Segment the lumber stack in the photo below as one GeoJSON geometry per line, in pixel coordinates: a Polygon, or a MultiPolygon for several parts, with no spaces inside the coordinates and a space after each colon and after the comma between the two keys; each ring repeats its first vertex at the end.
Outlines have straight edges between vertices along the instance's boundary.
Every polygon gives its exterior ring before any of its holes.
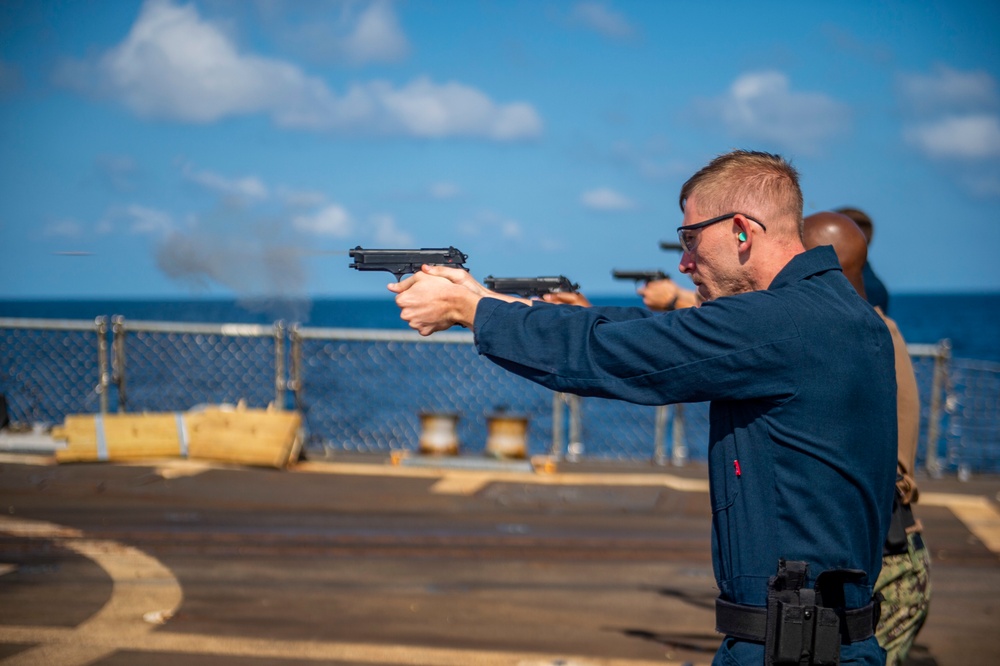
{"type": "Polygon", "coordinates": [[[58,462],[124,461],[152,458],[176,457],[280,468],[297,459],[301,445],[300,431],[301,416],[298,412],[238,408],[209,407],[196,411],[163,413],[75,415],[67,416],[63,425],[52,430],[53,438],[67,441],[67,447],[56,452],[58,462]]]}

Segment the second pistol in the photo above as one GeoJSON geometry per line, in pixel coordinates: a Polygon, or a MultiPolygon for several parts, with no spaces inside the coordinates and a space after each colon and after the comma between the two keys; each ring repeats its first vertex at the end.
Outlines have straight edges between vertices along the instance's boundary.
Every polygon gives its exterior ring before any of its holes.
{"type": "Polygon", "coordinates": [[[517,295],[526,298],[539,297],[550,293],[569,292],[574,293],[579,291],[579,284],[572,283],[566,276],[558,276],[526,277],[515,277],[511,278],[487,276],[484,280],[484,284],[487,288],[500,293],[517,295]]]}
{"type": "Polygon", "coordinates": [[[661,270],[618,270],[616,269],[611,272],[614,279],[627,279],[634,280],[636,283],[641,282],[647,283],[653,281],[669,279],[669,275],[661,270]]]}

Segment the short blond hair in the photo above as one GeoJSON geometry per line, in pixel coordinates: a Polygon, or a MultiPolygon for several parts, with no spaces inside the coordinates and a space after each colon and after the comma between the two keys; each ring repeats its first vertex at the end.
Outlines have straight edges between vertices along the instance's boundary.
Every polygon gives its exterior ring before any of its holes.
{"type": "Polygon", "coordinates": [[[707,217],[733,212],[737,212],[760,217],[765,224],[770,220],[787,217],[794,220],[800,237],[802,232],[802,222],[803,198],[796,169],[786,160],[779,155],[755,151],[737,150],[716,157],[708,164],[688,179],[681,188],[679,203],[683,212],[688,199],[697,194],[699,211],[707,217]]]}

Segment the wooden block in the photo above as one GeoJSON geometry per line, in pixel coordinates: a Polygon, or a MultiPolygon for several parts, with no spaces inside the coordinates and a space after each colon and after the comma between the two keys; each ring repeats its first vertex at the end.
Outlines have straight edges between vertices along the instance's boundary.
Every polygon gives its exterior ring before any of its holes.
{"type": "Polygon", "coordinates": [[[146,458],[178,457],[183,454],[182,437],[186,439],[186,454],[188,458],[223,461],[233,463],[283,468],[298,456],[301,445],[301,415],[295,412],[269,410],[249,410],[242,402],[237,410],[209,409],[197,412],[182,413],[180,428],[177,413],[82,415],[69,415],[60,430],[67,442],[67,447],[55,453],[58,462],[110,460],[132,460],[146,458]]]}
{"type": "Polygon", "coordinates": [[[287,467],[295,446],[301,424],[301,416],[296,412],[270,412],[262,410],[249,410],[245,408],[235,411],[227,411],[210,409],[188,416],[189,450],[191,458],[219,460],[244,464],[282,468],[287,467]]]}
{"type": "Polygon", "coordinates": [[[99,416],[72,415],[67,417],[65,427],[68,447],[57,453],[57,461],[106,460],[130,460],[155,457],[177,457],[180,452],[176,415],[172,413],[159,414],[107,414],[99,416]],[[103,452],[101,439],[98,430],[103,431],[103,452]]]}

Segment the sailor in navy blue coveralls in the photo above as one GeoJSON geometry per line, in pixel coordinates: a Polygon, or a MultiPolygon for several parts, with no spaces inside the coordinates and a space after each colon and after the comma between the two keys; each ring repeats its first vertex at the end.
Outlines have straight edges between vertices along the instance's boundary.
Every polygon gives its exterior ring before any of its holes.
{"type": "Polygon", "coordinates": [[[473,328],[479,352],[507,369],[557,391],[656,405],[711,400],[709,459],[713,561],[719,591],[715,624],[726,636],[714,660],[718,664],[884,664],[885,654],[875,641],[872,597],[890,519],[896,467],[897,422],[894,347],[887,327],[842,274],[835,252],[827,246],[805,251],[802,241],[802,195],[796,170],[781,156],[739,149],[717,157],[683,183],[678,200],[685,219],[676,232],[684,251],[678,268],[690,276],[706,303],[698,308],[657,315],[642,309],[533,304],[487,290],[461,269],[425,266],[410,278],[388,286],[409,325],[425,336],[457,324],[473,328]]]}
{"type": "MultiPolygon", "coordinates": [[[[896,419],[893,344],[886,326],[846,279],[831,247],[819,247],[794,257],[766,289],[722,297],[694,308],[659,315],[640,308],[581,308],[559,305],[508,303],[491,298],[481,299],[475,312],[474,331],[478,351],[508,370],[554,390],[650,405],[711,401],[709,459],[713,562],[721,599],[751,606],[766,605],[767,585],[779,559],[806,561],[811,576],[830,569],[862,570],[862,580],[845,585],[845,608],[861,608],[870,602],[881,564],[882,546],[888,528],[895,474],[896,419]]],[[[763,644],[726,637],[715,658],[716,664],[763,664],[763,644]]],[[[874,637],[841,646],[841,664],[882,664],[884,655],[874,637]]]]}

